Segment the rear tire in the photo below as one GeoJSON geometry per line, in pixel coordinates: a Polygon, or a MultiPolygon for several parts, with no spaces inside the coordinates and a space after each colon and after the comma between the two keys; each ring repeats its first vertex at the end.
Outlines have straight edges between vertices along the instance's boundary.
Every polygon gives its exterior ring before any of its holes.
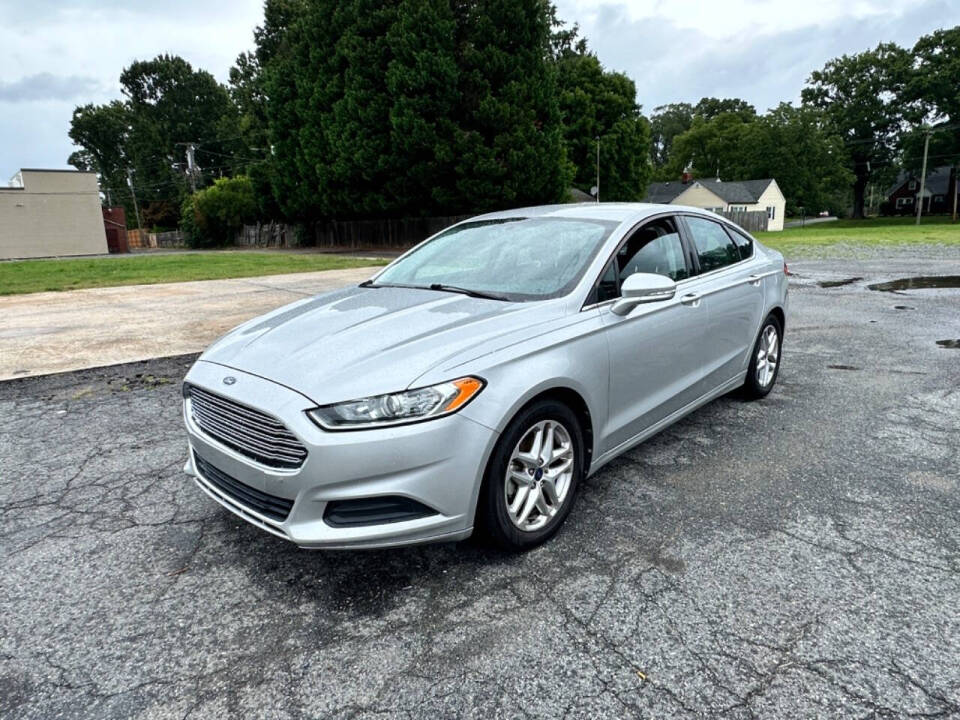
{"type": "Polygon", "coordinates": [[[753,400],[762,398],[769,394],[776,382],[781,364],[781,356],[783,341],[783,331],[781,323],[775,315],[771,314],[764,321],[752,350],[751,357],[746,378],[742,390],[742,394],[746,399],[753,400]]]}
{"type": "Polygon", "coordinates": [[[582,431],[575,413],[566,405],[556,400],[546,398],[534,402],[519,412],[503,432],[487,465],[478,503],[478,527],[493,544],[510,551],[527,550],[543,543],[555,534],[570,512],[583,472],[585,454],[582,431]]]}

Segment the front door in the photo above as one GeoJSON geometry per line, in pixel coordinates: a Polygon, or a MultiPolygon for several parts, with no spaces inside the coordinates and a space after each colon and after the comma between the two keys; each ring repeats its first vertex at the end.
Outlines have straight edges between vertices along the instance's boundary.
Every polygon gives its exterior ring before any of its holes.
{"type": "Polygon", "coordinates": [[[677,281],[685,280],[692,270],[683,246],[675,217],[667,216],[651,220],[641,225],[625,239],[600,278],[596,292],[610,352],[609,411],[601,453],[615,448],[694,400],[701,375],[702,355],[702,336],[706,329],[706,314],[702,303],[685,301],[679,292],[670,300],[639,305],[624,317],[610,311],[625,278],[635,272],[658,273],[677,281]]]}

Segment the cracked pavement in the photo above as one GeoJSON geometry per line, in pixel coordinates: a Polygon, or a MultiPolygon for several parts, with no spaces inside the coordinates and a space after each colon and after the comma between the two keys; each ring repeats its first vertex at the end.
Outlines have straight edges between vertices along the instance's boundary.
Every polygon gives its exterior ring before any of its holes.
{"type": "Polygon", "coordinates": [[[588,717],[960,717],[960,351],[935,342],[960,336],[960,290],[913,290],[901,295],[868,291],[866,284],[913,275],[960,274],[960,261],[899,260],[895,272],[881,259],[795,262],[782,371],[774,393],[757,404],[721,398],[613,462],[584,484],[568,523],[551,543],[521,556],[503,555],[472,542],[384,551],[310,553],[260,531],[209,500],[181,472],[186,446],[180,418],[179,384],[192,355],[0,383],[0,716],[13,718],[588,717]],[[863,277],[846,285],[820,289],[816,281],[863,277]]]}

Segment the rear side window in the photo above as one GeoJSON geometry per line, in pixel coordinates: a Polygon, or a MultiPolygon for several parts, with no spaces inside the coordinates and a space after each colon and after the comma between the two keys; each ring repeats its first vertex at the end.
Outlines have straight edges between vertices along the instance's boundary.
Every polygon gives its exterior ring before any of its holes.
{"type": "Polygon", "coordinates": [[[732,264],[740,261],[741,257],[739,248],[721,224],[704,218],[689,216],[685,218],[699,258],[701,273],[709,272],[732,264]]]}
{"type": "Polygon", "coordinates": [[[733,239],[739,250],[741,259],[749,259],[753,254],[753,240],[747,235],[727,226],[727,231],[733,239]]]}

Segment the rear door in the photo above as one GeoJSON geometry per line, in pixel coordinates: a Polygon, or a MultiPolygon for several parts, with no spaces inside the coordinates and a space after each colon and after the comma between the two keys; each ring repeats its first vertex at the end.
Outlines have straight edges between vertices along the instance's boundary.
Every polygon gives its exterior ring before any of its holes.
{"type": "Polygon", "coordinates": [[[680,282],[687,279],[694,269],[682,241],[676,216],[660,216],[642,223],[630,233],[607,264],[588,303],[599,307],[610,352],[609,412],[600,449],[601,453],[616,447],[695,399],[701,375],[702,336],[706,329],[706,313],[700,303],[682,303],[679,292],[672,300],[639,305],[624,317],[610,311],[625,278],[635,272],[658,273],[680,282]]]}
{"type": "Polygon", "coordinates": [[[723,223],[698,215],[686,215],[682,217],[683,229],[696,256],[697,275],[684,284],[679,294],[688,298],[696,297],[705,305],[708,319],[702,347],[703,372],[698,394],[704,394],[729,381],[745,370],[760,322],[763,303],[763,283],[756,270],[753,254],[752,242],[746,237],[727,229],[723,223]]]}

